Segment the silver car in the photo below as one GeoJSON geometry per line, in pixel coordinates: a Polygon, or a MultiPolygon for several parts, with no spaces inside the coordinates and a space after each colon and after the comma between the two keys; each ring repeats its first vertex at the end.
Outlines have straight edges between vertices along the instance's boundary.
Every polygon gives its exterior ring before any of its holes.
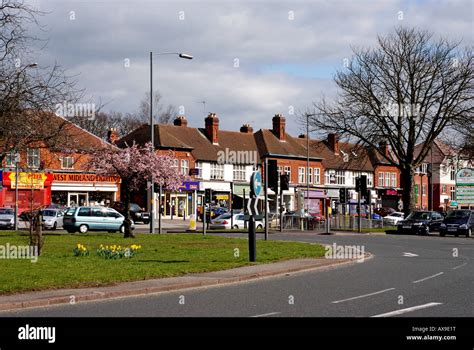
{"type": "Polygon", "coordinates": [[[14,227],[14,210],[10,208],[0,208],[0,228],[10,229],[14,227]]]}
{"type": "Polygon", "coordinates": [[[47,229],[55,230],[63,226],[63,219],[64,215],[63,211],[56,209],[45,209],[41,211],[42,219],[44,228],[47,229]]]}

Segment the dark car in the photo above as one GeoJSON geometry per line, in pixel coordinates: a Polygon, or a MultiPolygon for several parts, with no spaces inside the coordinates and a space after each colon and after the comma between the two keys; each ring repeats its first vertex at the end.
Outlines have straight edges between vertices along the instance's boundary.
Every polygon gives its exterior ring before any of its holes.
{"type": "MultiPolygon", "coordinates": [[[[146,211],[137,204],[135,203],[130,203],[130,214],[131,218],[135,223],[137,222],[141,222],[147,225],[150,221],[150,213],[146,211]]],[[[112,208],[116,210],[120,213],[125,216],[125,204],[122,202],[114,202],[112,206],[112,208]]]]}
{"type": "MultiPolygon", "coordinates": [[[[207,210],[206,221],[209,222],[213,219],[223,214],[228,212],[228,210],[227,208],[219,207],[211,207],[210,209],[208,208],[207,210]]],[[[198,215],[200,220],[202,221],[203,219],[203,212],[204,210],[202,206],[198,208],[198,215]]]]}
{"type": "Polygon", "coordinates": [[[440,213],[433,211],[415,211],[410,213],[407,218],[399,222],[397,226],[397,231],[400,233],[408,233],[413,234],[428,235],[430,232],[439,230],[444,218],[440,213]]]}
{"type": "Polygon", "coordinates": [[[470,210],[453,210],[449,211],[440,227],[440,236],[445,236],[446,234],[458,236],[459,235],[466,235],[466,237],[472,237],[472,233],[474,228],[474,211],[470,210]]]}

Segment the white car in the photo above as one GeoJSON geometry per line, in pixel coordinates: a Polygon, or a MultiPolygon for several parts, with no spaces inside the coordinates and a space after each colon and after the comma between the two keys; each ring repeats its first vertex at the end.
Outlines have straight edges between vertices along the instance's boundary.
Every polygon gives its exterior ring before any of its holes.
{"type": "MultiPolygon", "coordinates": [[[[213,229],[231,229],[232,227],[235,229],[244,229],[245,225],[244,214],[240,213],[233,215],[233,220],[231,220],[231,213],[224,213],[211,221],[210,228],[213,229]]],[[[256,228],[261,230],[264,226],[264,223],[261,221],[256,221],[256,228]]]]}
{"type": "Polygon", "coordinates": [[[404,220],[404,213],[402,212],[394,212],[384,217],[383,220],[384,224],[389,225],[396,226],[400,221],[404,220]]]}
{"type": "Polygon", "coordinates": [[[63,223],[63,219],[64,215],[63,211],[56,209],[45,209],[41,211],[43,226],[46,229],[56,230],[56,229],[61,227],[62,229],[63,223]]]}

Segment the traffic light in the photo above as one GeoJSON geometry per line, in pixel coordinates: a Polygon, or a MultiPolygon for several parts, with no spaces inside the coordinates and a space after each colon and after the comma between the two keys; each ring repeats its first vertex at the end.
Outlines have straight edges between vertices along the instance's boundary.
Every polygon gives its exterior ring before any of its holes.
{"type": "Polygon", "coordinates": [[[205,204],[210,204],[212,200],[212,189],[205,189],[205,204]]]}
{"type": "Polygon", "coordinates": [[[367,193],[367,176],[365,175],[361,175],[360,178],[360,190],[363,196],[365,197],[367,193]]]}
{"type": "Polygon", "coordinates": [[[281,191],[288,190],[289,190],[289,175],[287,174],[281,174],[280,177],[280,185],[281,191]]]}
{"type": "Polygon", "coordinates": [[[268,159],[268,172],[267,176],[268,182],[268,187],[274,191],[276,194],[278,191],[278,177],[277,160],[270,159],[269,161],[268,159]]]}
{"type": "Polygon", "coordinates": [[[159,184],[155,183],[153,185],[153,189],[154,193],[159,193],[159,188],[160,188],[159,184]]]}
{"type": "Polygon", "coordinates": [[[345,204],[347,200],[346,194],[346,190],[345,188],[341,188],[339,191],[339,202],[343,204],[345,204]]]}

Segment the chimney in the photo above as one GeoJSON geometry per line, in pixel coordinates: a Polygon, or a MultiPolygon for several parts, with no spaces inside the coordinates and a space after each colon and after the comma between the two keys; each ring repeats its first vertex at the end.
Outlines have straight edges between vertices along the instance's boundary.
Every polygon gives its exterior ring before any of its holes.
{"type": "Polygon", "coordinates": [[[185,116],[183,115],[178,115],[173,122],[174,125],[177,126],[187,127],[188,122],[185,116]]]}
{"type": "Polygon", "coordinates": [[[214,113],[209,113],[209,114],[205,119],[205,129],[206,135],[210,141],[214,144],[218,144],[218,136],[219,124],[219,120],[216,114],[214,113]]]}
{"type": "Polygon", "coordinates": [[[110,144],[115,144],[115,143],[118,139],[119,138],[117,132],[115,128],[110,128],[107,133],[107,142],[112,143],[110,144]]]}
{"type": "Polygon", "coordinates": [[[330,148],[334,153],[335,154],[339,154],[339,137],[337,134],[331,133],[327,135],[329,136],[328,137],[327,140],[330,148]]]}
{"type": "Polygon", "coordinates": [[[245,124],[240,128],[240,132],[242,133],[246,133],[251,134],[253,133],[253,127],[249,124],[245,124]]]}
{"type": "Polygon", "coordinates": [[[273,132],[280,141],[284,141],[286,140],[285,135],[285,117],[281,114],[277,114],[272,118],[273,128],[273,132]]]}
{"type": "Polygon", "coordinates": [[[390,150],[388,145],[386,141],[381,141],[379,145],[379,152],[384,155],[388,158],[390,155],[390,150]]]}

